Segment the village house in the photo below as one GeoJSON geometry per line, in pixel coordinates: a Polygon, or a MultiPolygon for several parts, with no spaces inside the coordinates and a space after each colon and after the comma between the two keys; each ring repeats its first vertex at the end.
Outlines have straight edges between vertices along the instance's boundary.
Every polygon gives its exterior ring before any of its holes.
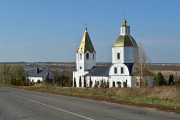
{"type": "Polygon", "coordinates": [[[37,81],[42,82],[43,82],[43,81],[48,79],[49,80],[53,82],[54,81],[54,77],[53,73],[49,70],[44,68],[43,69],[37,68],[33,68],[35,69],[32,69],[28,72],[27,77],[27,79],[31,82],[39,82],[37,81]]]}

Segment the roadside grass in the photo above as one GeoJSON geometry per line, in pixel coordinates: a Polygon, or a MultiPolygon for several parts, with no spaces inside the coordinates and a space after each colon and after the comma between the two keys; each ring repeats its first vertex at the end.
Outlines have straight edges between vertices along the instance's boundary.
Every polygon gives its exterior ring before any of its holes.
{"type": "Polygon", "coordinates": [[[76,88],[68,87],[70,88],[56,86],[46,85],[40,85],[36,86],[21,86],[15,87],[21,89],[35,91],[46,93],[50,93],[55,94],[69,96],[91,99],[116,103],[122,104],[129,105],[144,107],[155,108],[161,110],[170,112],[174,112],[180,114],[180,86],[166,86],[162,87],[146,88],[76,88]]]}

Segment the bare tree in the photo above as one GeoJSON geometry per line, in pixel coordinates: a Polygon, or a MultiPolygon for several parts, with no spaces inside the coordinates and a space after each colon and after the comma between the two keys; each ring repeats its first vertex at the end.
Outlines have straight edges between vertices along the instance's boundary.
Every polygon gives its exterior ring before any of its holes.
{"type": "Polygon", "coordinates": [[[145,51],[144,50],[142,43],[139,43],[138,46],[138,53],[136,57],[136,62],[137,66],[135,70],[134,75],[140,76],[140,86],[146,86],[148,82],[147,77],[148,76],[153,75],[152,71],[151,73],[150,70],[150,61],[145,51]]]}

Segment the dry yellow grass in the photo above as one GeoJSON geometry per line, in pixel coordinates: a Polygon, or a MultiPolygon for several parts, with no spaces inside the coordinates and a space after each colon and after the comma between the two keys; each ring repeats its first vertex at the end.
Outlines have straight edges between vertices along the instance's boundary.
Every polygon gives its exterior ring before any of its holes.
{"type": "Polygon", "coordinates": [[[48,85],[46,86],[38,85],[40,86],[30,86],[18,87],[18,88],[35,91],[50,93],[63,95],[70,96],[85,98],[89,99],[93,99],[102,101],[115,102],[115,103],[131,105],[138,106],[154,108],[165,111],[175,112],[180,114],[180,86],[167,86],[148,88],[150,87],[138,88],[108,88],[104,89],[100,88],[71,88],[73,87],[67,88],[61,87],[48,85]]]}
{"type": "Polygon", "coordinates": [[[143,97],[156,98],[162,98],[173,99],[180,100],[180,86],[162,86],[162,87],[146,88],[129,88],[125,89],[127,88],[119,89],[116,94],[116,95],[123,96],[139,97],[143,97]]]}

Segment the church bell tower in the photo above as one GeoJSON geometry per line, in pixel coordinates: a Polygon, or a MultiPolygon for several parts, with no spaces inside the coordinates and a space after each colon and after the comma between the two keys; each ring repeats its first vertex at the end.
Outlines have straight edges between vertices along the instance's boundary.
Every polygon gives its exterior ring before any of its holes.
{"type": "Polygon", "coordinates": [[[89,35],[87,31],[87,28],[86,28],[81,41],[79,47],[76,52],[76,71],[73,71],[73,87],[86,87],[86,84],[85,75],[90,72],[88,71],[91,69],[95,66],[96,66],[96,52],[94,48],[89,35]]]}
{"type": "Polygon", "coordinates": [[[77,49],[76,58],[76,70],[79,71],[86,71],[90,69],[94,66],[96,66],[96,52],[94,48],[89,35],[87,29],[87,28],[86,26],[84,34],[81,41],[79,48],[77,49]]]}
{"type": "Polygon", "coordinates": [[[126,19],[124,19],[123,24],[120,28],[120,35],[114,44],[113,48],[112,49],[112,63],[133,63],[131,64],[135,63],[135,59],[137,55],[137,51],[138,47],[136,42],[134,38],[130,35],[130,26],[127,25],[127,23],[126,19]]]}

